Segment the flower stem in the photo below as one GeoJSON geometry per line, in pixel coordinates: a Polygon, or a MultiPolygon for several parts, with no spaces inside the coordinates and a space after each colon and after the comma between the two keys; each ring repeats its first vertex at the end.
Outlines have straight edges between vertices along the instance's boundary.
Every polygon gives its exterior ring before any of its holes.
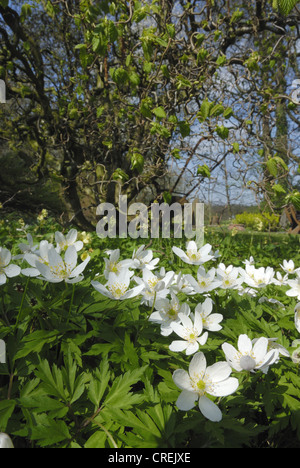
{"type": "Polygon", "coordinates": [[[23,307],[27,292],[30,279],[29,275],[27,278],[27,279],[24,292],[23,294],[21,303],[18,314],[17,319],[15,324],[15,328],[17,327],[19,322],[20,318],[23,308],[23,307]]]}
{"type": "Polygon", "coordinates": [[[69,323],[71,311],[73,305],[75,290],[75,284],[71,285],[73,286],[71,299],[69,309],[67,321],[67,325],[69,323]]]}

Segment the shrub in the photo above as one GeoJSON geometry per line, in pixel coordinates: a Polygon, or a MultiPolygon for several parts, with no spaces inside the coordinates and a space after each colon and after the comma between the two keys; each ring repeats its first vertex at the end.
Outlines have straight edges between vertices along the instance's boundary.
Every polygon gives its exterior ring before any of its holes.
{"type": "Polygon", "coordinates": [[[259,231],[264,231],[268,230],[275,231],[278,229],[280,216],[274,214],[265,212],[261,213],[252,213],[244,212],[244,213],[236,215],[235,220],[236,224],[244,224],[246,228],[248,228],[259,231]]]}

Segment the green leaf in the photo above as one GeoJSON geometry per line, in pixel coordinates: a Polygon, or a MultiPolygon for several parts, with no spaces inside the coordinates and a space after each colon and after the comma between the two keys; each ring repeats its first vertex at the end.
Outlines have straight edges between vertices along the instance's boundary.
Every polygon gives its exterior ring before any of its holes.
{"type": "Polygon", "coordinates": [[[286,190],[282,187],[283,186],[279,184],[275,184],[272,186],[272,190],[277,193],[279,194],[282,193],[286,193],[286,190]]]}
{"type": "Polygon", "coordinates": [[[217,104],[211,108],[210,111],[209,115],[212,117],[215,117],[220,115],[224,112],[224,108],[223,105],[219,104],[217,104]]]}
{"type": "Polygon", "coordinates": [[[63,441],[67,441],[71,439],[71,436],[67,425],[64,421],[60,420],[56,421],[45,415],[40,415],[42,416],[36,418],[37,425],[32,427],[32,431],[31,436],[32,440],[38,441],[38,445],[41,447],[53,446],[63,441]]]}
{"type": "Polygon", "coordinates": [[[277,156],[275,156],[270,158],[269,158],[266,164],[268,170],[273,177],[275,177],[279,174],[278,173],[280,167],[284,169],[286,171],[289,169],[283,159],[277,156]]]}
{"type": "Polygon", "coordinates": [[[181,74],[176,77],[177,83],[177,89],[181,89],[183,87],[191,87],[192,85],[190,81],[182,75],[181,74]]]}
{"type": "Polygon", "coordinates": [[[223,66],[227,61],[226,55],[222,54],[223,55],[220,55],[216,61],[216,64],[219,66],[223,66]]]}
{"type": "Polygon", "coordinates": [[[203,177],[210,178],[211,176],[210,170],[209,169],[207,165],[205,164],[202,166],[198,166],[197,173],[197,175],[201,175],[203,177]]]}
{"type": "Polygon", "coordinates": [[[99,428],[96,432],[92,434],[86,442],[84,446],[86,449],[101,448],[105,448],[105,444],[107,437],[107,433],[99,428]]]}
{"type": "Polygon", "coordinates": [[[233,146],[233,151],[234,153],[238,153],[239,151],[239,144],[238,142],[234,142],[232,146],[233,146]]]}
{"type": "Polygon", "coordinates": [[[0,432],[5,432],[8,421],[10,418],[13,412],[16,405],[16,401],[12,400],[4,400],[0,401],[0,432]]]}
{"type": "Polygon", "coordinates": [[[284,15],[288,15],[299,2],[299,0],[278,0],[278,5],[280,12],[284,14],[284,15]]]}
{"type": "Polygon", "coordinates": [[[158,119],[162,119],[166,118],[166,114],[164,109],[161,107],[157,107],[152,110],[152,111],[154,114],[158,119]]]}
{"type": "Polygon", "coordinates": [[[217,134],[223,139],[229,138],[228,137],[229,133],[229,129],[226,127],[222,125],[223,126],[217,126],[216,129],[217,134]]]}
{"type": "Polygon", "coordinates": [[[69,352],[65,359],[65,367],[61,369],[64,385],[69,393],[69,397],[68,399],[70,404],[71,404],[78,400],[84,391],[85,389],[85,385],[88,379],[88,375],[84,372],[77,376],[78,368],[76,363],[71,356],[71,352],[69,352]]]}
{"type": "Polygon", "coordinates": [[[109,71],[112,78],[118,86],[126,84],[129,78],[129,75],[127,71],[122,67],[118,67],[120,68],[110,68],[110,70],[109,71]]]}
{"type": "Polygon", "coordinates": [[[164,192],[163,193],[163,198],[164,202],[170,204],[172,199],[172,196],[170,192],[166,191],[164,192]]]}
{"type": "Polygon", "coordinates": [[[28,335],[25,336],[20,344],[20,348],[16,354],[15,359],[20,359],[25,357],[31,353],[40,353],[43,347],[47,344],[55,344],[60,335],[60,332],[56,330],[52,331],[38,330],[28,335]]]}
{"type": "Polygon", "coordinates": [[[143,396],[139,394],[131,392],[131,386],[139,381],[141,377],[144,373],[147,366],[130,371],[129,371],[115,379],[111,388],[107,396],[104,401],[103,405],[106,407],[129,409],[134,405],[141,402],[143,398],[143,396]]]}
{"type": "Polygon", "coordinates": [[[132,156],[131,157],[131,166],[132,170],[137,170],[140,174],[143,170],[144,166],[144,157],[139,153],[134,152],[132,156]]]}
{"type": "Polygon", "coordinates": [[[112,175],[113,180],[127,181],[129,178],[129,177],[121,168],[117,168],[112,175]]]}
{"type": "Polygon", "coordinates": [[[181,121],[179,122],[178,123],[179,130],[180,132],[182,137],[185,138],[187,136],[189,136],[191,131],[189,123],[185,121],[181,121]]]}
{"type": "Polygon", "coordinates": [[[209,99],[206,99],[202,102],[201,107],[199,113],[197,114],[200,121],[203,122],[210,116],[211,109],[214,107],[214,104],[209,101],[207,100],[209,99]]]}
{"type": "Polygon", "coordinates": [[[100,403],[104,393],[108,385],[110,378],[109,364],[106,356],[101,362],[100,368],[95,370],[92,374],[88,392],[88,397],[93,404],[94,404],[96,408],[100,408],[100,403]]]}
{"type": "Polygon", "coordinates": [[[223,115],[225,119],[229,119],[233,114],[233,112],[232,108],[226,108],[223,114],[223,115]]]}
{"type": "Polygon", "coordinates": [[[140,82],[140,78],[139,76],[136,72],[132,71],[129,74],[129,79],[131,83],[135,86],[138,86],[140,82]]]}
{"type": "Polygon", "coordinates": [[[50,397],[46,394],[44,390],[40,389],[27,396],[23,396],[20,401],[22,408],[26,408],[29,409],[36,414],[39,414],[47,412],[51,412],[51,417],[63,417],[68,413],[69,409],[64,403],[54,398],[50,397]]]}
{"type": "Polygon", "coordinates": [[[40,363],[36,372],[36,376],[43,382],[43,387],[47,390],[49,394],[60,398],[65,401],[68,401],[68,396],[65,391],[64,387],[63,376],[61,371],[54,363],[51,371],[49,363],[46,359],[40,363]]]}

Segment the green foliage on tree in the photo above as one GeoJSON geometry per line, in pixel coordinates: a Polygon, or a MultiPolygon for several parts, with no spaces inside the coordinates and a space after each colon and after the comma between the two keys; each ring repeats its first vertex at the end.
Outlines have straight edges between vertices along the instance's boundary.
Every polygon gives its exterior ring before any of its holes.
{"type": "MultiPolygon", "coordinates": [[[[194,186],[190,189],[191,193],[204,181],[196,169],[206,164],[211,173],[222,166],[223,157],[244,155],[250,147],[237,139],[237,130],[247,133],[249,142],[261,150],[258,132],[263,117],[267,121],[274,106],[278,109],[276,126],[281,128],[277,138],[287,133],[288,111],[295,118],[296,109],[288,108],[289,96],[277,97],[286,91],[285,64],[296,71],[295,56],[288,52],[287,44],[295,39],[298,14],[296,2],[286,1],[269,3],[262,1],[247,4],[208,2],[198,11],[198,3],[169,0],[129,2],[107,0],[95,3],[89,0],[71,1],[34,0],[29,3],[19,0],[12,5],[2,0],[0,7],[0,72],[7,89],[7,104],[1,106],[0,154],[4,161],[15,157],[22,160],[16,171],[23,167],[23,183],[18,186],[11,164],[1,185],[1,203],[35,209],[46,206],[67,220],[71,218],[86,228],[95,222],[95,207],[102,201],[117,203],[120,192],[133,200],[150,187],[154,197],[161,201],[164,191],[175,193],[179,183],[166,187],[165,176],[171,164],[187,168],[193,163],[194,186]],[[249,95],[238,88],[246,75],[251,83],[258,83],[248,115],[234,106],[237,91],[246,101],[249,95]],[[232,72],[236,75],[236,87],[225,87],[221,98],[216,96],[220,89],[221,77],[232,72]],[[202,143],[213,142],[218,152],[211,161],[201,153],[202,143]],[[275,82],[276,72],[283,74],[281,84],[275,82]],[[259,115],[260,122],[253,127],[253,115],[259,115]]],[[[286,191],[288,186],[275,179],[286,191]]],[[[271,148],[270,159],[277,153],[271,148]]],[[[264,186],[269,190],[269,182],[264,186]]]]}

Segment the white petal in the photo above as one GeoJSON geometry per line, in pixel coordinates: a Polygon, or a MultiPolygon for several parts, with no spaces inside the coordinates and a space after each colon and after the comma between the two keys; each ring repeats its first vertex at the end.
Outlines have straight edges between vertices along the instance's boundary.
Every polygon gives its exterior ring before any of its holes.
{"type": "Polygon", "coordinates": [[[58,270],[64,269],[65,266],[61,256],[57,253],[55,249],[53,247],[49,249],[48,254],[49,264],[53,267],[60,269],[58,270]]]}
{"type": "Polygon", "coordinates": [[[9,250],[5,248],[0,248],[0,255],[1,261],[4,266],[6,266],[10,263],[11,259],[11,254],[9,250]]]}
{"type": "Polygon", "coordinates": [[[203,352],[199,352],[195,354],[191,360],[189,367],[189,371],[190,375],[194,374],[194,373],[198,374],[205,373],[206,365],[206,360],[205,356],[203,352]]]}
{"type": "Polygon", "coordinates": [[[84,261],[73,270],[70,276],[71,277],[75,277],[79,275],[83,272],[87,265],[90,260],[90,257],[87,257],[84,261]]]}
{"type": "Polygon", "coordinates": [[[104,286],[100,283],[96,281],[91,281],[91,285],[96,289],[96,291],[106,296],[111,298],[112,297],[111,293],[107,290],[105,286],[104,286]]]}
{"type": "Polygon", "coordinates": [[[187,255],[185,253],[182,249],[175,246],[173,246],[172,249],[173,252],[182,259],[188,259],[187,255]]]}
{"type": "Polygon", "coordinates": [[[208,338],[208,332],[203,333],[200,337],[197,338],[197,342],[201,345],[203,346],[203,344],[204,346],[208,338]]]}
{"type": "Polygon", "coordinates": [[[188,274],[185,276],[186,281],[194,288],[196,292],[201,292],[201,288],[200,288],[198,283],[194,277],[192,275],[188,274]]]}
{"type": "Polygon", "coordinates": [[[49,244],[48,241],[41,241],[40,243],[39,250],[39,254],[41,258],[45,261],[48,261],[48,258],[49,250],[52,246],[53,248],[52,244],[49,244]]]}
{"type": "Polygon", "coordinates": [[[252,343],[250,339],[246,334],[243,334],[239,336],[238,341],[238,348],[241,353],[249,354],[251,352],[252,348],[252,343]]]}
{"type": "Polygon", "coordinates": [[[209,391],[210,394],[217,397],[221,397],[230,395],[236,391],[239,385],[239,383],[238,379],[233,377],[230,377],[219,383],[214,383],[214,384],[211,391],[209,391]]]}
{"type": "Polygon", "coordinates": [[[73,245],[72,245],[68,247],[65,253],[65,263],[68,267],[70,271],[74,270],[77,264],[77,259],[78,257],[76,249],[73,245]]]}
{"type": "Polygon", "coordinates": [[[66,238],[68,245],[74,244],[75,240],[76,242],[77,236],[77,230],[75,229],[71,229],[67,235],[66,238]]]}
{"type": "Polygon", "coordinates": [[[186,371],[181,369],[176,369],[178,370],[175,370],[172,377],[175,384],[178,387],[182,390],[194,391],[191,385],[191,380],[189,375],[186,371]]]}
{"type": "Polygon", "coordinates": [[[34,268],[25,268],[27,269],[22,269],[21,272],[24,276],[29,277],[37,277],[40,273],[38,269],[34,268]]]}
{"type": "Polygon", "coordinates": [[[9,265],[3,269],[4,272],[8,278],[12,278],[18,276],[20,274],[21,270],[21,268],[19,266],[12,264],[10,265],[9,265]]]}
{"type": "Polygon", "coordinates": [[[125,294],[122,297],[122,299],[126,299],[135,297],[140,294],[143,290],[144,289],[144,285],[140,285],[135,287],[134,287],[131,289],[127,290],[125,294]]]}
{"type": "Polygon", "coordinates": [[[0,433],[0,448],[14,448],[14,447],[13,443],[11,439],[8,435],[4,433],[0,433]]]}
{"type": "Polygon", "coordinates": [[[271,350],[266,354],[262,363],[258,368],[261,368],[265,366],[269,366],[277,361],[279,356],[279,351],[278,349],[275,349],[271,350]]]}
{"type": "Polygon", "coordinates": [[[186,355],[190,355],[196,353],[199,349],[199,345],[198,341],[193,342],[195,343],[188,343],[188,345],[186,349],[186,355]]]}
{"type": "Polygon", "coordinates": [[[40,262],[36,262],[36,267],[39,271],[41,275],[45,278],[49,280],[50,279],[54,279],[54,276],[52,275],[50,270],[48,266],[40,262]]]}
{"type": "Polygon", "coordinates": [[[232,371],[231,367],[230,366],[227,362],[223,361],[214,364],[208,367],[206,371],[206,374],[213,383],[219,382],[228,378],[232,371]]]}
{"type": "Polygon", "coordinates": [[[211,314],[209,317],[209,319],[205,325],[204,323],[204,328],[205,328],[210,331],[218,331],[222,329],[222,326],[218,324],[223,320],[223,316],[220,314],[211,314]]]}
{"type": "Polygon", "coordinates": [[[186,329],[180,323],[176,322],[172,322],[171,326],[174,332],[179,336],[184,339],[185,339],[186,333],[186,329]]]}
{"type": "Polygon", "coordinates": [[[188,241],[186,244],[186,250],[189,250],[198,251],[198,249],[197,245],[195,241],[191,240],[192,241],[188,241]]]}
{"type": "Polygon", "coordinates": [[[65,279],[65,282],[70,284],[74,284],[79,282],[83,280],[84,278],[84,276],[80,275],[82,276],[78,275],[80,276],[76,276],[75,278],[70,278],[72,279],[69,278],[65,279]]]}
{"type": "Polygon", "coordinates": [[[58,244],[65,243],[65,237],[62,233],[57,231],[56,233],[55,231],[55,240],[57,243],[58,244]]]}
{"type": "Polygon", "coordinates": [[[211,314],[213,306],[213,302],[211,298],[206,298],[206,299],[202,305],[202,310],[204,314],[205,317],[211,314]]]}
{"type": "Polygon", "coordinates": [[[260,337],[254,344],[253,349],[253,353],[255,357],[256,362],[259,362],[263,360],[264,359],[267,352],[268,344],[268,339],[264,337],[260,337]]]}
{"type": "Polygon", "coordinates": [[[81,250],[82,249],[84,245],[82,241],[77,241],[73,244],[77,252],[81,250]]]}
{"type": "Polygon", "coordinates": [[[189,317],[185,314],[180,313],[179,312],[178,317],[182,323],[185,329],[186,328],[193,328],[193,323],[189,317]]]}
{"type": "Polygon", "coordinates": [[[203,323],[202,318],[200,314],[200,313],[195,311],[194,317],[194,325],[195,331],[196,329],[198,333],[196,334],[200,335],[202,333],[203,327],[203,323]]]}
{"type": "Polygon", "coordinates": [[[0,285],[2,285],[6,283],[7,279],[5,274],[1,273],[0,274],[0,285]]]}
{"type": "Polygon", "coordinates": [[[208,419],[214,422],[218,422],[222,420],[222,414],[220,410],[217,405],[208,398],[206,396],[202,396],[199,400],[199,408],[202,414],[208,419]]]}
{"type": "Polygon", "coordinates": [[[26,253],[24,256],[24,260],[26,260],[28,264],[32,267],[35,267],[37,261],[39,261],[39,257],[38,256],[34,254],[26,253]]]}
{"type": "Polygon", "coordinates": [[[175,340],[169,345],[169,349],[174,352],[180,352],[186,349],[188,345],[187,341],[175,340]]]}
{"type": "Polygon", "coordinates": [[[221,347],[226,357],[226,359],[232,367],[236,370],[241,371],[242,369],[239,363],[238,354],[237,350],[230,344],[228,343],[223,343],[221,347]]]}
{"type": "Polygon", "coordinates": [[[191,409],[195,406],[195,402],[198,400],[197,394],[187,391],[184,390],[180,395],[176,401],[176,405],[180,410],[187,411],[191,409]]]}

